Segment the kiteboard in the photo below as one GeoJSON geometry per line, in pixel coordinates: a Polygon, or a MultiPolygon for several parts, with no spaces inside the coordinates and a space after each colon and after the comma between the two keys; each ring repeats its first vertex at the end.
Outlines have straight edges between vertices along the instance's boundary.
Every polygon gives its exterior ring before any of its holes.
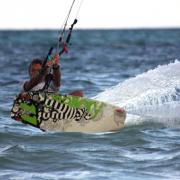
{"type": "Polygon", "coordinates": [[[23,92],[16,96],[11,112],[11,117],[14,119],[23,123],[31,125],[40,129],[44,131],[49,131],[72,132],[82,132],[91,133],[102,132],[117,131],[124,127],[124,122],[126,117],[126,113],[124,109],[102,102],[82,97],[66,95],[62,95],[48,92],[23,92]]]}

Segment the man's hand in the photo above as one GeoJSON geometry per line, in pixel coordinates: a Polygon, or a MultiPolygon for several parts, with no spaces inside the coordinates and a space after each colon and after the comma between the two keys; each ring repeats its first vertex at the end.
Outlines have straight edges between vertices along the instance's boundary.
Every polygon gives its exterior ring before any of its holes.
{"type": "Polygon", "coordinates": [[[54,65],[58,65],[60,60],[60,58],[59,54],[55,54],[51,60],[47,62],[47,65],[50,67],[54,65]]]}

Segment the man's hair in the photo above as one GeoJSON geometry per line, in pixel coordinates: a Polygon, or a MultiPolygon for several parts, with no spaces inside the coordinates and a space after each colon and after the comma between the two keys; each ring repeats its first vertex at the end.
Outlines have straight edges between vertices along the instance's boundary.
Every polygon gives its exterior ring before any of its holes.
{"type": "Polygon", "coordinates": [[[42,65],[43,64],[43,60],[39,59],[33,59],[33,60],[30,64],[28,68],[28,72],[30,72],[30,70],[31,66],[35,64],[39,64],[42,65]]]}

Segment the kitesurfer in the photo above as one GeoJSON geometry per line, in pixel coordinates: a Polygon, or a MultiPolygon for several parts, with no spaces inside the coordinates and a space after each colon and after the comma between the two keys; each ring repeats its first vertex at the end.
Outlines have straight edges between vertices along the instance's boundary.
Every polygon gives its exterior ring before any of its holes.
{"type": "MultiPolygon", "coordinates": [[[[48,73],[48,70],[50,66],[48,64],[42,68],[43,60],[39,59],[34,59],[29,66],[28,70],[29,76],[30,79],[24,83],[23,88],[24,91],[38,91],[42,90],[45,85],[45,80],[48,73]]],[[[60,66],[58,62],[59,60],[59,55],[55,55],[53,58],[54,62],[51,66],[52,66],[53,72],[53,76],[52,81],[47,91],[52,92],[56,92],[59,90],[60,84],[60,77],[61,75],[60,70],[60,66]]],[[[51,61],[52,63],[52,60],[51,61]]]]}
{"type": "MultiPolygon", "coordinates": [[[[29,66],[28,71],[29,77],[30,79],[26,81],[25,82],[23,85],[23,91],[27,92],[30,91],[40,91],[55,92],[55,93],[59,92],[59,91],[61,84],[61,75],[60,64],[59,62],[60,58],[59,54],[57,54],[51,58],[44,67],[42,67],[43,63],[43,60],[39,59],[34,59],[29,66]],[[49,84],[47,89],[44,88],[46,84],[46,80],[48,75],[48,72],[51,67],[52,71],[52,78],[50,84],[49,84]]],[[[79,90],[76,90],[72,92],[71,91],[70,95],[83,97],[83,92],[79,90]]]]}

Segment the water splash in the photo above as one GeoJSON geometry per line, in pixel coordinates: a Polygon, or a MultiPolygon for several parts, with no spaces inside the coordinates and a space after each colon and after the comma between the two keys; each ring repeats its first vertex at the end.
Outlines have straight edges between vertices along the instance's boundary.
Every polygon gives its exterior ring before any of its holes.
{"type": "Polygon", "coordinates": [[[115,86],[110,88],[94,97],[95,99],[116,105],[120,106],[125,108],[128,113],[135,116],[128,118],[126,122],[130,123],[134,123],[148,121],[150,120],[162,123],[171,121],[172,126],[172,122],[176,124],[180,124],[180,61],[176,60],[175,61],[166,65],[160,65],[156,68],[132,78],[129,79],[115,86]]]}

